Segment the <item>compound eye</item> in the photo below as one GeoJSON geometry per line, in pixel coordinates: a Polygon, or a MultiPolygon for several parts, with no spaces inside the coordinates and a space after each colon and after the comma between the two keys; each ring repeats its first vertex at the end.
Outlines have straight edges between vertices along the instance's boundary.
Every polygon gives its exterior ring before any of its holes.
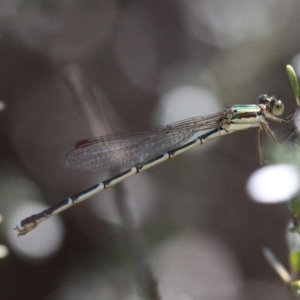
{"type": "Polygon", "coordinates": [[[268,102],[270,101],[270,97],[268,95],[264,94],[263,94],[259,96],[258,99],[258,104],[264,104],[265,106],[266,102],[268,102]]]}
{"type": "Polygon", "coordinates": [[[276,116],[277,116],[281,115],[284,111],[284,104],[280,101],[282,100],[279,100],[275,99],[271,101],[272,114],[276,116]]]}

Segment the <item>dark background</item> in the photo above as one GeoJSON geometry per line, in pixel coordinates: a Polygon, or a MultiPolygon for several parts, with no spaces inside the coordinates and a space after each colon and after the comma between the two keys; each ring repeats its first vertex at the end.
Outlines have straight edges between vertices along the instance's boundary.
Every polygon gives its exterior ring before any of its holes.
{"type": "Polygon", "coordinates": [[[139,1],[122,0],[76,1],[11,0],[0,2],[0,99],[6,107],[0,113],[0,212],[4,220],[1,226],[1,243],[10,249],[9,255],[0,261],[0,299],[62,300],[69,299],[138,299],[139,290],[146,293],[149,299],[187,300],[196,299],[283,299],[288,297],[287,289],[263,258],[262,247],[267,246],[287,265],[287,251],[285,237],[289,214],[284,205],[261,205],[250,200],[244,188],[251,172],[259,168],[255,130],[239,132],[210,143],[126,181],[123,185],[104,192],[45,223],[29,234],[18,238],[12,228],[22,219],[119,172],[89,173],[67,170],[61,163],[64,154],[76,141],[96,135],[141,129],[186,118],[179,113],[188,109],[188,116],[214,113],[229,105],[256,103],[257,96],[264,93],[280,96],[286,105],[286,114],[295,108],[295,102],[285,69],[286,64],[291,63],[297,68],[300,39],[300,4],[297,0],[279,1],[227,1],[222,0],[174,1],[167,0],[139,1]],[[199,99],[197,110],[190,107],[190,97],[199,99]],[[173,120],[165,119],[163,104],[173,120]],[[150,296],[158,284],[159,296],[150,296]],[[146,260],[151,275],[142,266],[146,260]],[[85,103],[89,103],[92,113],[86,108],[85,103]]]}

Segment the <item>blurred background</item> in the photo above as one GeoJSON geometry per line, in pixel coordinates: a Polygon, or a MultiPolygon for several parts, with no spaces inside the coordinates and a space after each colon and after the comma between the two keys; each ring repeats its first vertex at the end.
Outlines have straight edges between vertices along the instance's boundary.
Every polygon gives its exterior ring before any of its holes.
{"type": "Polygon", "coordinates": [[[300,3],[296,0],[276,1],[198,0],[160,1],[100,0],[96,1],[2,0],[0,6],[0,209],[3,221],[0,227],[0,241],[3,257],[0,261],[0,299],[29,299],[33,300],[142,299],[182,300],[207,299],[286,299],[289,294],[287,289],[263,258],[262,247],[267,246],[287,265],[286,228],[290,216],[284,204],[264,205],[251,201],[245,190],[247,179],[259,166],[256,130],[243,131],[218,139],[136,176],[49,220],[27,235],[18,238],[13,228],[21,220],[120,172],[89,173],[69,170],[63,166],[63,158],[67,150],[77,141],[99,135],[141,129],[166,124],[186,118],[218,112],[231,104],[255,104],[259,95],[265,93],[281,97],[285,104],[284,116],[295,108],[295,100],[285,69],[287,63],[297,66],[300,41],[300,3]]]}

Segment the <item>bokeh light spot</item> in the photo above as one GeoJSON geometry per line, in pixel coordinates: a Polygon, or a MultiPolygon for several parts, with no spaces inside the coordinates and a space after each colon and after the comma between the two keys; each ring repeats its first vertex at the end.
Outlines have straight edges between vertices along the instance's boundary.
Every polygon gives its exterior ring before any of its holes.
{"type": "Polygon", "coordinates": [[[252,174],[248,182],[247,187],[248,192],[252,198],[256,201],[266,203],[274,203],[286,201],[290,199],[296,195],[299,191],[299,172],[297,168],[291,165],[279,164],[281,165],[276,165],[264,167],[258,170],[252,174]]]}

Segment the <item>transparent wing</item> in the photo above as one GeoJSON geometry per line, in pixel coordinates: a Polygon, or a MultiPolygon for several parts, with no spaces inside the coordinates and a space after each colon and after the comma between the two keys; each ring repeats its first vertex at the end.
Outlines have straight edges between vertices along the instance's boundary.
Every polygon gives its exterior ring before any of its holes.
{"type": "Polygon", "coordinates": [[[73,148],[69,149],[65,157],[65,163],[67,167],[74,169],[85,171],[100,171],[124,168],[128,168],[142,164],[164,153],[182,145],[198,131],[211,129],[219,126],[219,122],[225,117],[223,112],[215,114],[201,117],[196,117],[187,119],[164,126],[155,127],[147,130],[104,136],[81,141],[77,142],[73,148]]]}

